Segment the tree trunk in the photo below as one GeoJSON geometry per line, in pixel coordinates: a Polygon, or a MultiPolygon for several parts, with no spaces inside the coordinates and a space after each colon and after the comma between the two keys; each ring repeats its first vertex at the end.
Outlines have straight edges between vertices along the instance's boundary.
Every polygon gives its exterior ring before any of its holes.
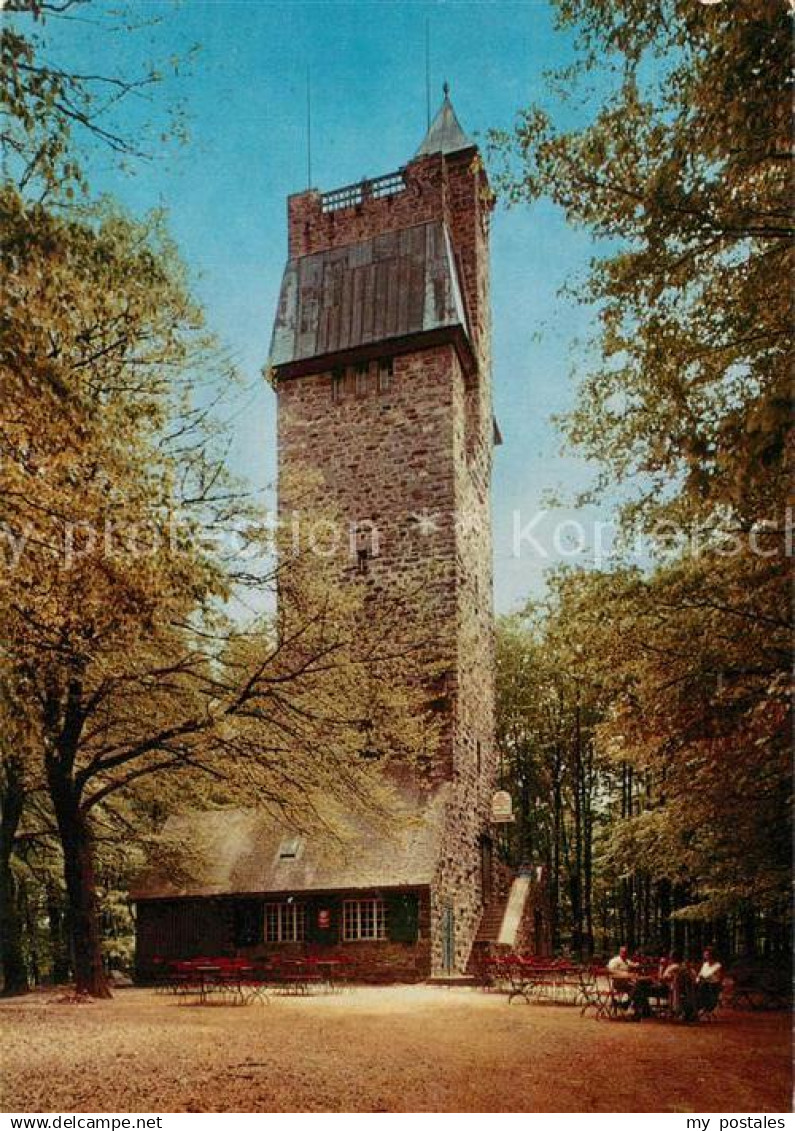
{"type": "Polygon", "coordinates": [[[662,879],[658,885],[659,931],[661,951],[666,956],[670,954],[672,947],[671,918],[671,882],[667,879],[662,879]]]}
{"type": "Polygon", "coordinates": [[[31,899],[30,887],[23,877],[19,880],[17,893],[20,919],[24,926],[27,938],[29,975],[34,987],[41,984],[41,968],[39,958],[39,952],[35,909],[37,901],[35,897],[31,899]]]}
{"type": "Polygon", "coordinates": [[[757,956],[757,927],[755,911],[751,906],[743,911],[742,916],[743,956],[746,960],[755,960],[757,956]]]}
{"type": "Polygon", "coordinates": [[[561,861],[562,806],[561,789],[559,778],[559,757],[556,751],[553,778],[552,880],[551,885],[551,930],[553,950],[557,950],[560,940],[560,883],[561,861]]]}
{"type": "Polygon", "coordinates": [[[48,883],[46,900],[51,956],[51,977],[54,984],[62,984],[68,981],[70,972],[69,949],[62,895],[53,883],[48,883]]]}
{"type": "Polygon", "coordinates": [[[51,791],[63,852],[69,923],[76,988],[77,992],[100,998],[110,998],[111,994],[102,961],[101,938],[93,856],[93,846],[88,822],[75,799],[68,783],[57,783],[51,791]]]}
{"type": "Polygon", "coordinates": [[[3,974],[3,997],[28,993],[29,986],[22,945],[22,928],[17,897],[16,885],[11,865],[11,860],[16,835],[24,806],[24,793],[20,776],[13,761],[9,760],[3,766],[3,789],[0,803],[2,811],[0,815],[0,957],[3,974]]]}

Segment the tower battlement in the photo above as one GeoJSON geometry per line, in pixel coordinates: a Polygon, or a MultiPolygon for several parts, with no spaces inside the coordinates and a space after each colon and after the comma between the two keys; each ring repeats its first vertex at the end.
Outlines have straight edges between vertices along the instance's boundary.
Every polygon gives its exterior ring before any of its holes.
{"type": "Polygon", "coordinates": [[[324,192],[312,189],[288,197],[288,257],[292,261],[314,254],[361,243],[375,236],[441,220],[450,232],[474,348],[488,345],[488,232],[493,197],[476,147],[470,143],[465,148],[449,154],[439,152],[419,156],[395,172],[324,192]]]}
{"type": "Polygon", "coordinates": [[[313,188],[291,195],[288,199],[288,254],[292,258],[343,245],[365,238],[374,231],[389,231],[434,219],[449,219],[452,181],[459,171],[466,175],[477,158],[477,148],[470,147],[450,157],[440,153],[417,158],[396,171],[326,191],[313,188]]]}

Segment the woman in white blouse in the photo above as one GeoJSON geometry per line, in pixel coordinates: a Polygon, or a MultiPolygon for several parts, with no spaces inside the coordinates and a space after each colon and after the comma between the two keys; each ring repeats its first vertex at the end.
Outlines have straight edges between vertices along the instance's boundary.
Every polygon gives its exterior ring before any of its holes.
{"type": "Polygon", "coordinates": [[[697,977],[698,1004],[699,1008],[711,1012],[716,1008],[720,996],[723,979],[723,968],[721,963],[715,956],[711,948],[706,948],[703,953],[703,961],[697,977]]]}

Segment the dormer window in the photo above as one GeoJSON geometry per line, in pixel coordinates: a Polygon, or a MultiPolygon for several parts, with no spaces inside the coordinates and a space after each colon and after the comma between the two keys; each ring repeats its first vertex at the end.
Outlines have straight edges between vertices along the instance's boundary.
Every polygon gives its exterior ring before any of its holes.
{"type": "Polygon", "coordinates": [[[302,845],[302,838],[299,836],[288,836],[283,838],[279,847],[278,860],[292,860],[297,859],[300,853],[302,845]]]}

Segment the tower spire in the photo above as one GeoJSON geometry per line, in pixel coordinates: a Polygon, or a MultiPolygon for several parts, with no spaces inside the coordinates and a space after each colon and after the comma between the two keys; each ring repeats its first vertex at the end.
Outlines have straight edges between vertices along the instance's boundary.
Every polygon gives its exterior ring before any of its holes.
{"type": "Polygon", "coordinates": [[[445,80],[443,87],[443,99],[442,104],[427,132],[425,138],[416,153],[416,157],[426,156],[436,153],[450,154],[465,149],[474,147],[474,143],[464,132],[456,116],[450,97],[450,84],[445,80]]]}

